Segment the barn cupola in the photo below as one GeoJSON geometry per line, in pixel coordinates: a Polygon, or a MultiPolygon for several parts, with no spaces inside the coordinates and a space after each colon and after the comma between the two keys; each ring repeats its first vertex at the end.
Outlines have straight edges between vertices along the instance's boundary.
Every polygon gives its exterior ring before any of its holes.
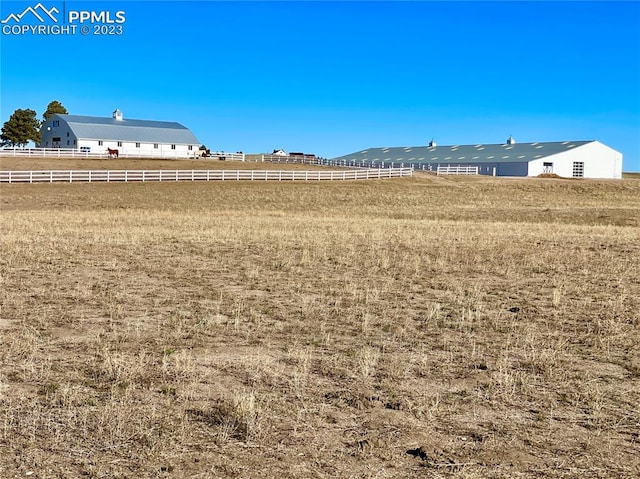
{"type": "Polygon", "coordinates": [[[509,145],[514,145],[516,142],[514,138],[513,138],[511,134],[507,140],[506,139],[506,144],[509,145]]]}
{"type": "Polygon", "coordinates": [[[433,138],[432,138],[429,143],[428,146],[431,147],[436,147],[437,145],[433,138]]]}
{"type": "Polygon", "coordinates": [[[118,121],[122,121],[123,120],[123,116],[122,112],[118,109],[116,109],[113,113],[113,118],[118,121]]]}

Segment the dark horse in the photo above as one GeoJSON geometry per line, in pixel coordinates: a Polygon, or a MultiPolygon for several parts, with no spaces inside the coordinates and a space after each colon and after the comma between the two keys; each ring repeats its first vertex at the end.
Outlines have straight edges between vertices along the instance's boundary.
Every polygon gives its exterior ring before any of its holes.
{"type": "Polygon", "coordinates": [[[114,158],[112,157],[118,158],[119,154],[119,150],[117,149],[106,148],[108,149],[108,153],[110,158],[114,158]]]}

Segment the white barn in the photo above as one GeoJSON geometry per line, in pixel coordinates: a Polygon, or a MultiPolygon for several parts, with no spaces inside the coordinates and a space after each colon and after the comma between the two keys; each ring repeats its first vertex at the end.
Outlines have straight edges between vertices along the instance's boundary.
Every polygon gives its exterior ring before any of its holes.
{"type": "Polygon", "coordinates": [[[109,148],[118,150],[120,154],[132,156],[149,157],[184,158],[193,157],[200,144],[192,132],[178,122],[124,119],[121,111],[116,108],[111,118],[62,114],[53,114],[43,125],[40,147],[49,148],[71,148],[83,151],[103,153],[109,148]]]}
{"type": "Polygon", "coordinates": [[[439,146],[433,140],[426,146],[402,147],[370,148],[332,159],[340,163],[370,166],[412,166],[419,170],[437,171],[440,167],[470,167],[477,170],[481,175],[534,177],[543,174],[554,174],[562,177],[579,178],[620,179],[622,175],[622,164],[623,154],[595,140],[577,141],[517,143],[511,136],[504,144],[486,144],[439,146]]]}

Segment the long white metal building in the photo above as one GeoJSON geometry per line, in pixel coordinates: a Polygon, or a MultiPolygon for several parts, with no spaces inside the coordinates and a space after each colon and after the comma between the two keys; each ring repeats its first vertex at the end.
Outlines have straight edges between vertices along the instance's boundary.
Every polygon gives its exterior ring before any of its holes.
{"type": "Polygon", "coordinates": [[[579,141],[518,143],[510,137],[504,144],[451,145],[441,146],[432,141],[427,146],[370,148],[332,159],[337,162],[362,166],[412,166],[419,170],[436,171],[443,168],[467,168],[483,175],[506,176],[538,176],[542,174],[554,174],[562,177],[575,178],[587,178],[618,179],[622,177],[622,164],[623,154],[595,140],[579,141]]]}
{"type": "Polygon", "coordinates": [[[120,154],[133,156],[179,158],[193,157],[200,144],[192,132],[180,123],[148,120],[125,119],[121,111],[116,109],[110,118],[78,115],[54,114],[43,124],[40,148],[72,148],[80,151],[97,152],[106,152],[108,148],[118,150],[120,154]]]}

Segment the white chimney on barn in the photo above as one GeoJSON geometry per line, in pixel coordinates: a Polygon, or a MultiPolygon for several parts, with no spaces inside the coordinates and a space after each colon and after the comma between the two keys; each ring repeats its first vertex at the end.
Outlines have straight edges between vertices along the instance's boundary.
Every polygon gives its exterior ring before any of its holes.
{"type": "Polygon", "coordinates": [[[433,138],[432,138],[429,143],[428,146],[431,147],[436,147],[437,145],[433,138]]]}
{"type": "Polygon", "coordinates": [[[514,138],[510,135],[506,142],[507,145],[514,145],[516,143],[514,138]]]}
{"type": "Polygon", "coordinates": [[[113,113],[113,118],[118,121],[122,121],[123,120],[123,116],[122,112],[118,109],[116,109],[113,113]]]}

